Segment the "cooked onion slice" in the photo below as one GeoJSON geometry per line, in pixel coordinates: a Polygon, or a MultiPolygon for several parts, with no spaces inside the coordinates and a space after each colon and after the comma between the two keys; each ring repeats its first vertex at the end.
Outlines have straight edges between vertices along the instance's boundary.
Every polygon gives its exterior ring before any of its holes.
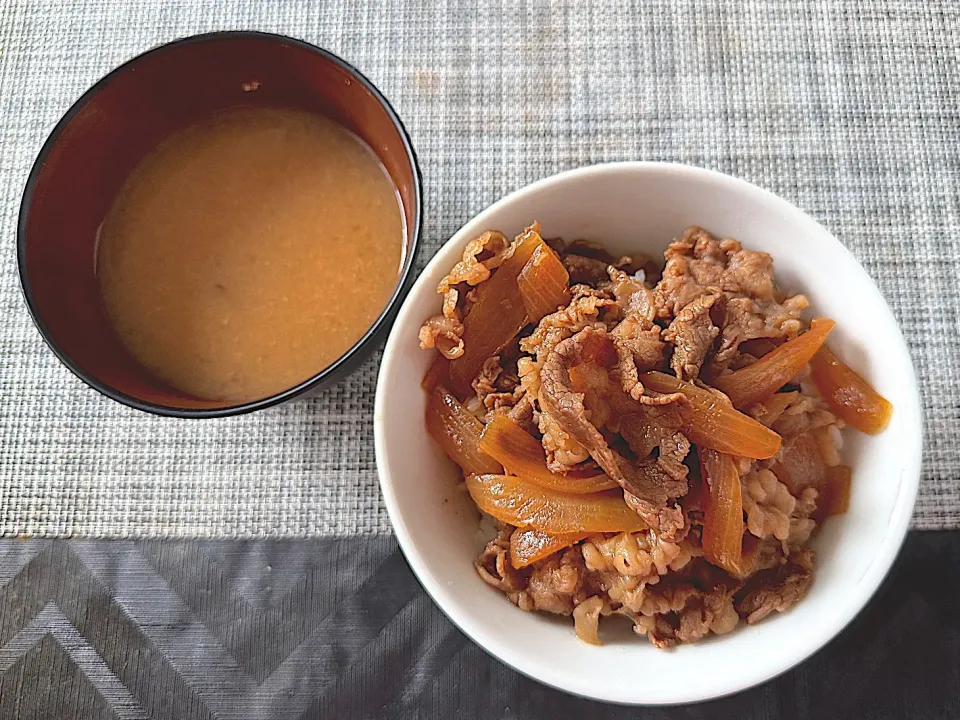
{"type": "Polygon", "coordinates": [[[729,455],[706,449],[700,449],[699,453],[703,474],[709,486],[704,517],[702,543],[704,555],[708,561],[736,576],[745,575],[742,551],[744,525],[740,478],[733,458],[729,455]]]}
{"type": "Polygon", "coordinates": [[[507,416],[498,413],[485,427],[479,442],[479,448],[487,455],[498,461],[510,473],[532,481],[547,488],[575,494],[591,493],[616,488],[618,484],[603,473],[587,477],[552,472],[547,469],[544,451],[540,443],[507,416]]]}
{"type": "Polygon", "coordinates": [[[774,349],[752,364],[728,374],[717,377],[713,380],[712,384],[726,394],[736,408],[744,409],[771,396],[796,376],[813,357],[835,325],[834,321],[822,317],[813,320],[808,331],[774,349]]]}
{"type": "Polygon", "coordinates": [[[561,260],[551,248],[545,244],[540,244],[535,251],[518,276],[518,285],[526,310],[528,323],[537,323],[546,315],[554,312],[570,303],[569,282],[569,275],[561,260]]]}
{"type": "Polygon", "coordinates": [[[644,521],[625,504],[621,492],[617,491],[580,495],[551,490],[526,479],[505,475],[487,474],[467,476],[466,484],[472,498],[481,510],[503,522],[520,527],[527,527],[550,533],[580,533],[638,531],[646,528],[644,521]]]}
{"type": "Polygon", "coordinates": [[[830,407],[832,412],[852,426],[865,433],[877,434],[887,427],[893,411],[893,405],[876,391],[872,386],[856,372],[837,358],[827,347],[823,345],[813,357],[811,363],[811,376],[819,391],[830,407]]]}
{"type": "Polygon", "coordinates": [[[640,379],[644,387],[662,393],[681,392],[689,401],[690,411],[682,431],[692,443],[702,447],[733,455],[759,459],[765,459],[773,456],[781,447],[781,439],[779,435],[755,420],[730,406],[719,396],[711,391],[660,372],[651,372],[640,375],[640,379]]]}
{"type": "Polygon", "coordinates": [[[484,425],[474,416],[442,385],[436,385],[429,391],[426,415],[426,423],[428,431],[449,457],[461,467],[465,473],[498,473],[503,471],[501,465],[479,449],[479,442],[484,425]]]}
{"type": "Polygon", "coordinates": [[[512,255],[494,273],[492,277],[477,286],[477,300],[465,317],[463,334],[464,354],[450,363],[450,376],[453,390],[464,397],[471,393],[471,383],[477,375],[486,359],[497,354],[514,338],[527,322],[527,310],[518,283],[519,275],[538,247],[545,246],[538,233],[530,229],[518,240],[512,255]]]}
{"type": "Polygon", "coordinates": [[[518,528],[512,534],[510,540],[510,548],[511,564],[518,569],[527,566],[552,554],[572,545],[588,536],[588,533],[565,533],[561,534],[551,533],[525,528],[518,528]]]}

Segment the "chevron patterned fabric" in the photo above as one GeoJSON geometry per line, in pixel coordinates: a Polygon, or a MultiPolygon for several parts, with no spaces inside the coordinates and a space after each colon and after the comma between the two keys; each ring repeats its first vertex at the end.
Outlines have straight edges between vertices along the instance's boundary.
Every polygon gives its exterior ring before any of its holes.
{"type": "Polygon", "coordinates": [[[0,718],[227,720],[406,718],[481,719],[506,718],[661,719],[818,720],[822,718],[946,719],[960,714],[960,629],[955,602],[960,593],[960,534],[927,532],[910,535],[903,555],[875,601],[840,637],[810,660],[780,678],[731,698],[684,708],[639,710],[602,705],[539,686],[492,659],[447,621],[417,583],[391,538],[261,541],[0,541],[0,718]]]}

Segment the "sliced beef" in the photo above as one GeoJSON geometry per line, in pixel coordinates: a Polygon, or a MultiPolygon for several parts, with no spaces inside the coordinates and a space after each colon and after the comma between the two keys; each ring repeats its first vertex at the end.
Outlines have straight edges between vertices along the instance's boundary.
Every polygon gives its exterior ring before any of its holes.
{"type": "Polygon", "coordinates": [[[568,252],[561,260],[569,275],[571,283],[581,283],[595,287],[608,280],[607,268],[610,264],[604,261],[568,252]]]}
{"type": "Polygon", "coordinates": [[[557,614],[570,615],[573,611],[577,597],[581,594],[585,585],[586,570],[582,554],[578,548],[572,547],[536,563],[529,577],[526,592],[533,609],[557,614]]]}
{"type": "Polygon", "coordinates": [[[674,317],[695,298],[712,291],[721,291],[734,296],[740,295],[762,299],[773,299],[774,286],[773,282],[772,259],[767,253],[744,250],[739,242],[731,239],[718,239],[702,228],[692,227],[679,239],[670,244],[665,252],[666,263],[661,280],[655,291],[660,316],[668,319],[674,317]]]}
{"type": "Polygon", "coordinates": [[[566,248],[566,252],[588,258],[603,262],[606,265],[614,265],[618,263],[618,258],[614,256],[601,245],[584,239],[578,239],[571,242],[569,246],[566,248]]]}
{"type": "Polygon", "coordinates": [[[524,392],[518,401],[511,407],[507,411],[507,416],[530,434],[534,434],[537,427],[534,417],[535,408],[532,396],[528,393],[524,392]]]}
{"type": "Polygon", "coordinates": [[[708,593],[699,595],[691,600],[680,610],[655,616],[652,630],[648,632],[648,637],[654,645],[660,648],[667,648],[682,643],[690,643],[698,641],[710,633],[721,634],[732,631],[740,621],[730,597],[722,593],[708,593]]]}
{"type": "Polygon", "coordinates": [[[802,599],[808,590],[813,578],[813,551],[808,548],[791,553],[785,564],[766,570],[760,571],[748,580],[735,597],[735,606],[739,615],[751,624],[758,622],[773,612],[783,612],[802,599]]]}
{"type": "Polygon", "coordinates": [[[635,464],[611,448],[597,427],[588,420],[583,402],[583,394],[572,390],[569,372],[570,368],[584,362],[584,352],[591,339],[604,335],[603,331],[587,328],[576,335],[559,343],[547,357],[541,370],[540,408],[589,453],[604,471],[628,492],[634,508],[654,527],[661,527],[660,516],[664,512],[664,522],[672,528],[677,522],[676,513],[682,526],[682,517],[677,508],[667,508],[667,500],[685,495],[687,488],[685,479],[678,480],[662,469],[654,459],[635,464]]]}
{"type": "Polygon", "coordinates": [[[636,400],[640,400],[644,390],[639,380],[639,372],[658,369],[663,366],[665,345],[660,339],[660,328],[655,325],[645,328],[641,322],[631,317],[627,317],[615,327],[610,336],[614,343],[618,358],[618,373],[622,389],[636,400]]]}
{"type": "Polygon", "coordinates": [[[663,366],[664,352],[664,343],[660,337],[660,327],[652,324],[648,325],[632,317],[627,317],[614,328],[611,336],[619,346],[628,350],[638,371],[645,371],[658,369],[663,366]]]}
{"type": "Polygon", "coordinates": [[[616,301],[608,294],[583,284],[576,284],[571,289],[571,300],[567,307],[543,317],[531,334],[521,339],[519,343],[519,349],[534,356],[519,358],[517,365],[521,383],[528,393],[534,397],[539,393],[540,383],[540,368],[547,355],[558,343],[587,327],[606,329],[615,325],[619,317],[616,301]]]}
{"type": "Polygon", "coordinates": [[[603,286],[608,282],[607,274],[610,269],[625,270],[630,276],[642,271],[642,277],[649,282],[655,282],[659,277],[659,269],[656,263],[647,255],[640,253],[627,256],[615,257],[601,246],[584,240],[576,240],[563,250],[561,257],[573,283],[585,283],[595,287],[603,286]]]}
{"type": "Polygon", "coordinates": [[[661,328],[654,323],[656,311],[652,292],[642,282],[611,266],[609,273],[613,292],[624,319],[612,330],[611,337],[616,345],[621,387],[635,399],[640,399],[644,389],[639,384],[638,373],[661,368],[664,363],[665,344],[661,339],[661,328]]]}
{"type": "Polygon", "coordinates": [[[640,406],[635,413],[624,415],[620,418],[620,432],[632,451],[639,457],[647,457],[665,441],[676,435],[685,422],[686,404],[680,403],[673,403],[663,406],[640,406]]]}
{"type": "Polygon", "coordinates": [[[736,241],[725,240],[720,242],[729,244],[727,263],[722,289],[732,292],[738,292],[757,299],[773,300],[774,292],[773,259],[768,253],[744,250],[736,243],[736,250],[732,244],[736,241]]]}
{"type": "Polygon", "coordinates": [[[671,365],[676,375],[683,380],[694,380],[699,375],[700,369],[720,331],[711,318],[711,310],[721,296],[717,294],[703,294],[687,304],[675,317],[663,335],[664,340],[673,344],[674,348],[671,365]]]}
{"type": "Polygon", "coordinates": [[[726,254],[716,239],[700,228],[689,228],[682,237],[671,242],[664,254],[666,262],[661,279],[654,290],[658,316],[669,320],[676,316],[686,305],[705,293],[723,289],[723,277],[726,266],[726,254]]]}
{"type": "Polygon", "coordinates": [[[562,426],[553,415],[547,412],[539,412],[536,417],[537,426],[541,436],[541,442],[545,452],[547,466],[552,472],[565,473],[591,457],[589,451],[568,432],[562,426]]]}
{"type": "Polygon", "coordinates": [[[480,576],[486,583],[508,595],[515,602],[519,593],[526,588],[528,572],[524,570],[518,570],[513,567],[510,558],[510,536],[515,528],[508,526],[504,526],[495,538],[488,543],[475,563],[476,570],[480,576]]]}
{"type": "Polygon", "coordinates": [[[737,297],[729,299],[724,305],[723,326],[715,359],[715,363],[722,364],[729,362],[736,353],[741,343],[762,338],[791,338],[796,336],[803,326],[800,320],[801,313],[809,305],[806,296],[798,295],[787,299],[781,304],[771,299],[759,300],[747,297],[737,297]]]}
{"type": "Polygon", "coordinates": [[[658,583],[646,587],[641,612],[643,617],[638,624],[638,631],[644,631],[655,646],[662,648],[671,647],[680,643],[695,642],[711,632],[722,634],[733,630],[739,621],[729,590],[721,586],[704,590],[686,579],[677,579],[668,575],[658,583]]]}
{"type": "Polygon", "coordinates": [[[486,396],[498,392],[496,382],[502,371],[500,363],[500,357],[497,355],[489,357],[485,360],[479,373],[472,383],[472,388],[482,402],[486,396]]]}
{"type": "Polygon", "coordinates": [[[774,284],[772,259],[768,254],[743,249],[739,242],[729,239],[718,239],[703,229],[695,227],[687,230],[681,238],[671,243],[665,253],[666,263],[662,277],[653,292],[659,318],[674,320],[692,302],[705,295],[722,293],[725,299],[719,346],[714,362],[721,370],[733,359],[740,343],[749,339],[793,337],[800,331],[799,314],[808,304],[806,298],[801,295],[785,298],[778,297],[774,284]]]}
{"type": "Polygon", "coordinates": [[[464,351],[464,344],[462,338],[464,327],[461,321],[455,318],[436,315],[428,319],[421,328],[419,332],[419,340],[421,349],[437,348],[444,357],[451,360],[460,357],[464,351]]]}
{"type": "Polygon", "coordinates": [[[641,281],[621,270],[611,266],[608,270],[610,286],[614,296],[621,307],[624,316],[631,316],[646,323],[652,323],[656,316],[656,307],[653,292],[641,281]]]}
{"type": "Polygon", "coordinates": [[[691,445],[688,439],[681,433],[677,432],[670,436],[664,437],[660,441],[658,449],[657,463],[661,469],[676,481],[686,483],[688,468],[682,463],[690,451],[691,445]]]}
{"type": "Polygon", "coordinates": [[[520,349],[524,352],[535,355],[541,361],[559,342],[587,327],[606,328],[615,324],[618,318],[607,319],[607,313],[617,305],[609,294],[579,283],[571,288],[571,300],[567,307],[561,309],[542,318],[532,333],[520,340],[520,349]]]}
{"type": "Polygon", "coordinates": [[[468,243],[463,253],[462,258],[441,281],[438,287],[438,292],[443,295],[451,288],[461,283],[466,283],[471,286],[475,286],[489,278],[492,271],[512,254],[510,241],[501,233],[494,231],[488,231],[468,243]]]}

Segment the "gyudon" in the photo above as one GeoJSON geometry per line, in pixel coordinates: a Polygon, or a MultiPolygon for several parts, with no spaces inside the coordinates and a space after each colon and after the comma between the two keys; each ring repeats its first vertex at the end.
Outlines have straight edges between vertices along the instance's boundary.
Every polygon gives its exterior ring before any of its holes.
{"type": "Polygon", "coordinates": [[[647,256],[613,257],[597,245],[542,238],[537,223],[512,241],[497,231],[474,239],[439,287],[443,309],[420,328],[420,346],[439,351],[423,383],[428,396],[426,423],[430,434],[462,469],[466,487],[479,509],[493,518],[500,530],[475,562],[480,576],[521,608],[573,616],[578,637],[597,644],[599,617],[622,613],[657,646],[664,647],[734,630],[741,619],[754,623],[801,600],[811,582],[815,557],[806,543],[819,523],[847,508],[852,470],[841,462],[841,430],[846,424],[871,434],[885,428],[893,407],[824,345],[834,323],[826,318],[803,319],[807,298],[783,293],[775,285],[772,258],[694,226],[667,247],[663,270],[647,256]]]}

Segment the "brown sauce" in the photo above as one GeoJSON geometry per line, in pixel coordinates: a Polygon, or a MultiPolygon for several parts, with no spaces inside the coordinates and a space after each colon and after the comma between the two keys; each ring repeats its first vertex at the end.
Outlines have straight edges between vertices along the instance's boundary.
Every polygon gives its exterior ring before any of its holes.
{"type": "Polygon", "coordinates": [[[404,227],[397,191],[376,156],[362,141],[332,121],[319,115],[291,109],[239,108],[222,113],[167,137],[129,175],[103,223],[98,243],[97,270],[105,310],[123,344],[142,365],[168,385],[199,398],[230,402],[253,401],[286,390],[314,375],[348,350],[380,314],[396,284],[404,250],[404,227]]]}

